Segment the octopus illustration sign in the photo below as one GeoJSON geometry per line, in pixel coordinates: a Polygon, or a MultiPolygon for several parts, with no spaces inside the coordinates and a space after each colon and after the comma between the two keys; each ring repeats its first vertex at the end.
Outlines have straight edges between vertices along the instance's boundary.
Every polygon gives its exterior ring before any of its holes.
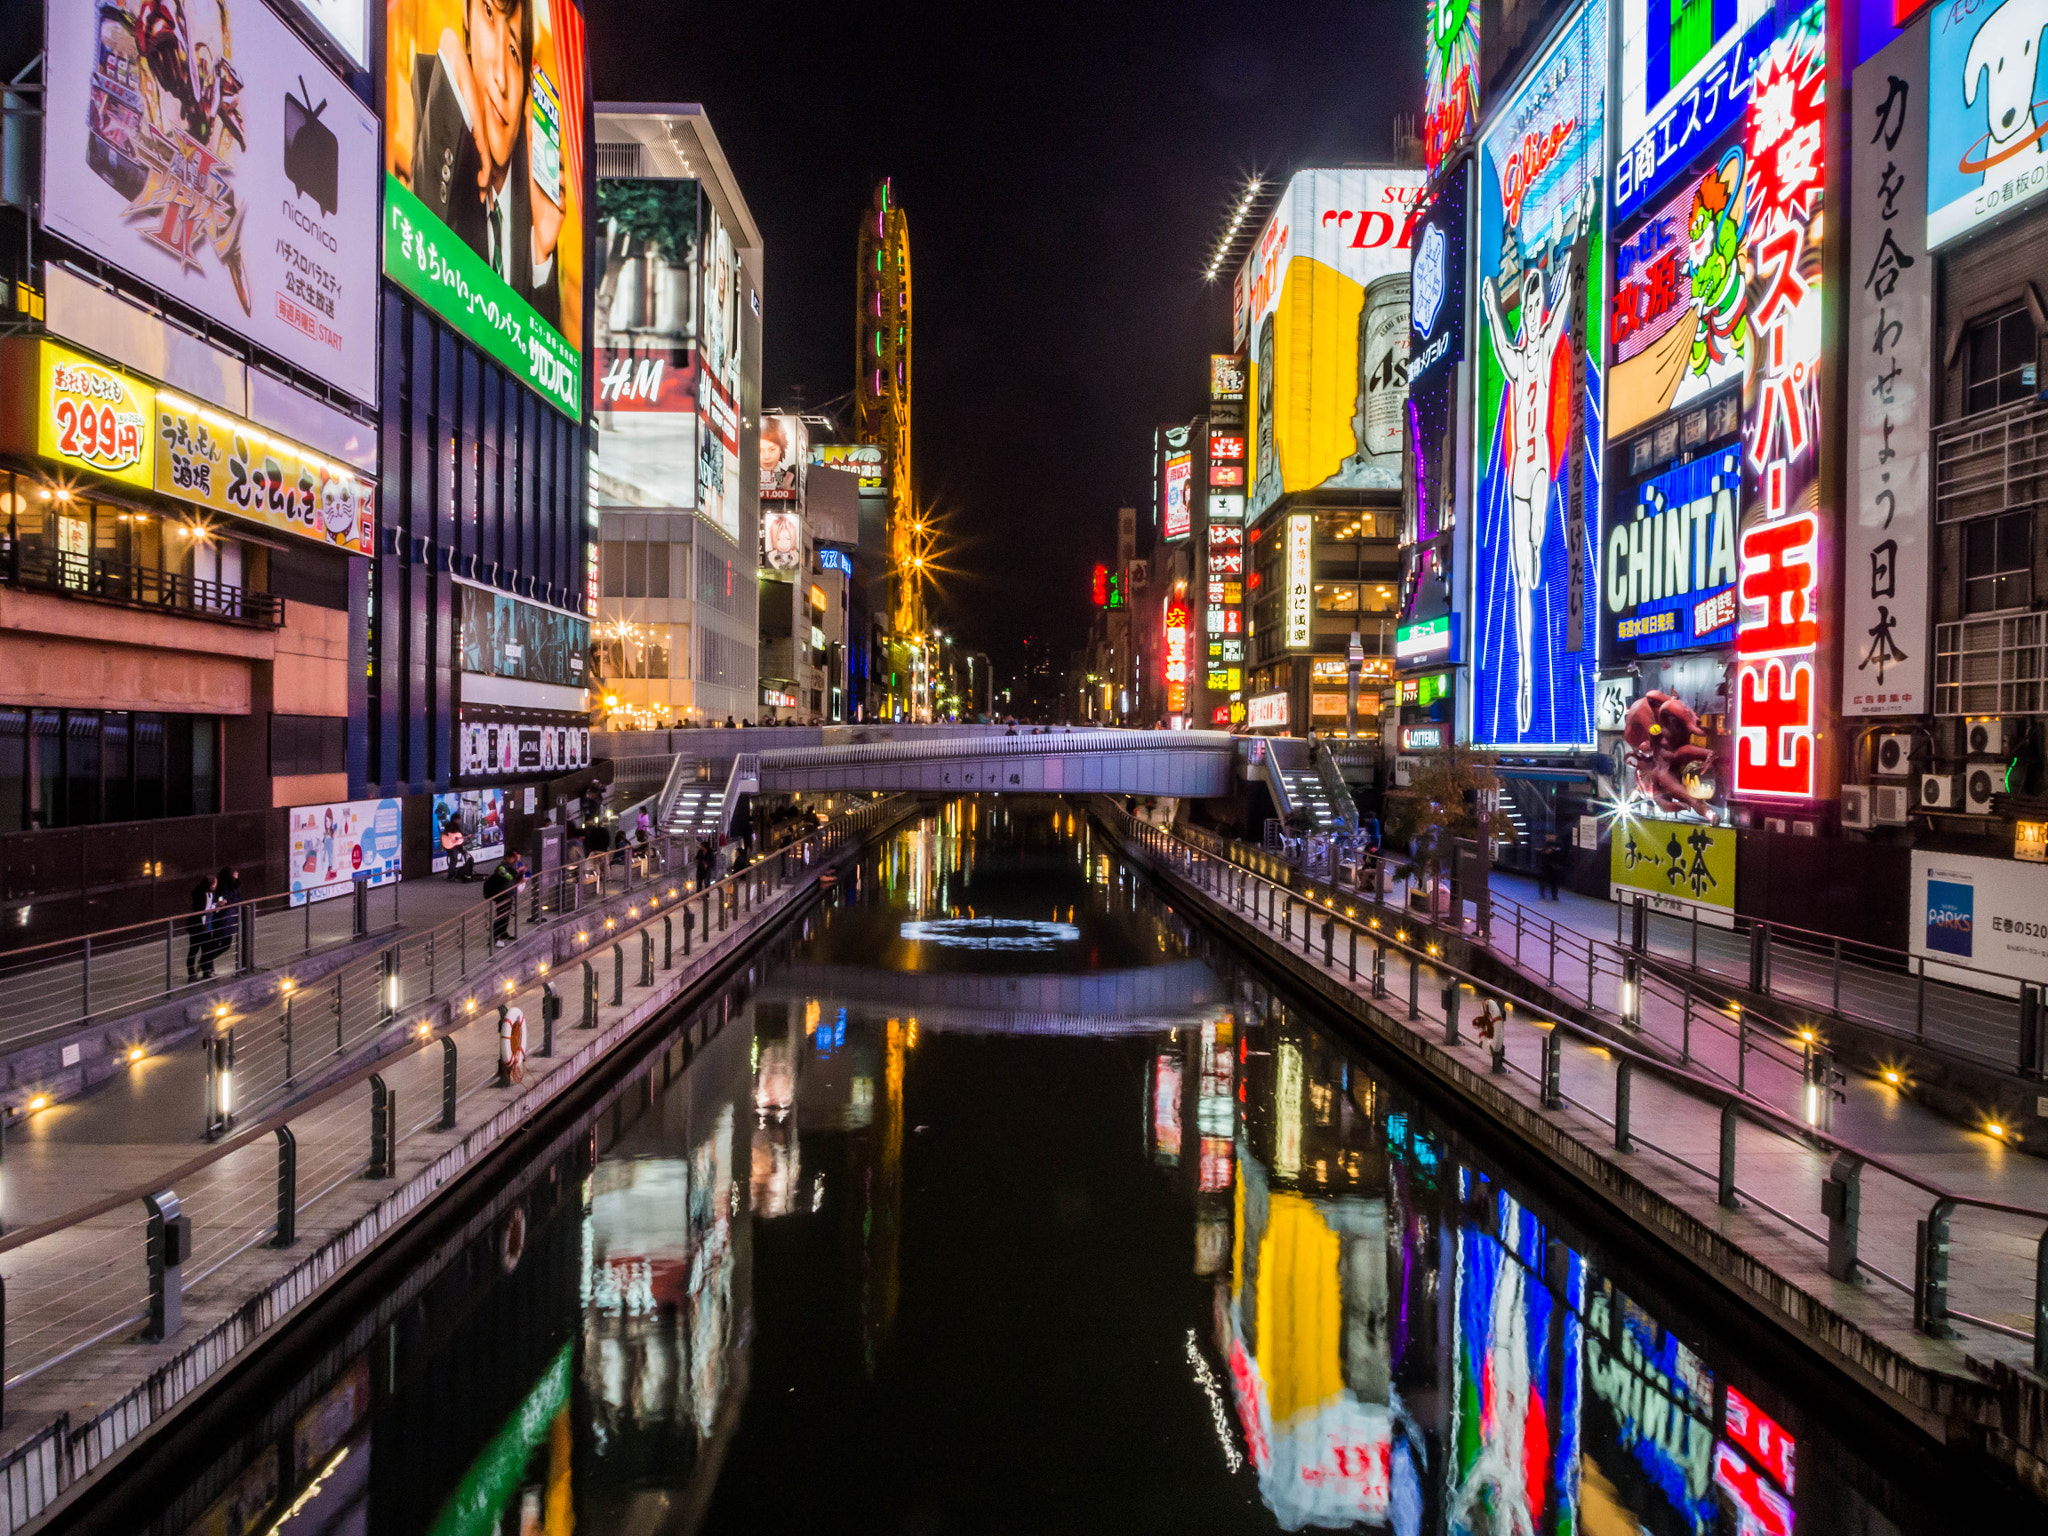
{"type": "Polygon", "coordinates": [[[1608,28],[1605,0],[1591,0],[1560,34],[1480,145],[1477,264],[1480,320],[1474,338],[1479,376],[1474,593],[1477,676],[1472,716],[1475,744],[1528,750],[1568,750],[1593,746],[1598,612],[1598,540],[1587,533],[1599,505],[1606,314],[1599,290],[1605,263],[1604,163],[1608,28]]]}

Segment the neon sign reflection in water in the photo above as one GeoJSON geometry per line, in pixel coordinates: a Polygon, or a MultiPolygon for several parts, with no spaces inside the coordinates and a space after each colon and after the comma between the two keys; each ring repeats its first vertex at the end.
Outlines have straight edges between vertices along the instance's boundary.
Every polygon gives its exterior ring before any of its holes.
{"type": "Polygon", "coordinates": [[[1073,923],[989,917],[915,919],[901,924],[899,935],[904,941],[936,944],[942,947],[982,950],[1045,951],[1080,939],[1079,929],[1073,923]]]}

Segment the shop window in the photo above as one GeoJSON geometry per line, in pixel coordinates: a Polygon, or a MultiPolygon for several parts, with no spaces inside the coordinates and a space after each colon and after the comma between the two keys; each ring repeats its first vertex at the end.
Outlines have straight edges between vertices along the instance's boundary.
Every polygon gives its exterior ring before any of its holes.
{"type": "Polygon", "coordinates": [[[624,596],[631,598],[647,596],[647,545],[639,539],[625,542],[624,553],[624,596]]]}
{"type": "Polygon", "coordinates": [[[2014,512],[1970,522],[1964,526],[1964,612],[1974,614],[2028,606],[2031,601],[2031,512],[2014,512]]]}
{"type": "Polygon", "coordinates": [[[2025,307],[2016,308],[1972,322],[1966,333],[1964,351],[1964,414],[1970,415],[2025,399],[2036,391],[2033,375],[2038,355],[2038,337],[2032,320],[2025,307]]]}
{"type": "Polygon", "coordinates": [[[615,540],[606,540],[601,545],[601,594],[606,597],[620,597],[625,595],[625,542],[615,540]]]}
{"type": "Polygon", "coordinates": [[[272,714],[270,718],[270,772],[274,776],[344,773],[347,767],[347,718],[272,714]]]}

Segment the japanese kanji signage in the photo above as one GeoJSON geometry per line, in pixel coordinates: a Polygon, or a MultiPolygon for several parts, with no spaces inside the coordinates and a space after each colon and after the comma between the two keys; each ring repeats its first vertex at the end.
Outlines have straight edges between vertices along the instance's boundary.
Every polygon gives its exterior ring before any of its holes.
{"type": "Polygon", "coordinates": [[[1733,912],[1735,904],[1737,833],[1732,829],[1671,820],[1630,817],[1616,823],[1611,840],[1610,886],[1612,899],[1626,903],[1635,892],[1647,893],[1652,909],[1683,913],[1699,907],[1733,912]]]}
{"type": "Polygon", "coordinates": [[[1928,25],[1923,19],[1856,70],[1853,92],[1849,345],[1852,442],[1845,540],[1841,713],[1846,717],[1921,714],[1928,709],[1929,455],[1933,270],[1919,213],[1927,174],[1926,116],[1928,25]]]}
{"type": "Polygon", "coordinates": [[[1738,543],[1735,797],[1813,798],[1820,783],[1816,750],[1823,528],[1830,523],[1818,499],[1818,377],[1821,348],[1820,230],[1823,175],[1824,8],[1817,4],[1786,31],[1755,71],[1744,131],[1749,226],[1745,244],[1753,277],[1749,318],[1752,340],[1744,410],[1745,512],[1738,543]]]}

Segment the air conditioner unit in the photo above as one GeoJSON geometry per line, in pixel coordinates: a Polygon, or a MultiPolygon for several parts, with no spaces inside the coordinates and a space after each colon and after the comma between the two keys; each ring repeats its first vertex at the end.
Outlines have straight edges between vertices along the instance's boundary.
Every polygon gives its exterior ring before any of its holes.
{"type": "Polygon", "coordinates": [[[1961,776],[1953,774],[1925,774],[1921,780],[1920,804],[1925,809],[1954,811],[1960,807],[1962,794],[1961,776]]]}
{"type": "Polygon", "coordinates": [[[1911,774],[1912,735],[1903,733],[1888,733],[1877,737],[1874,765],[1875,773],[1882,776],[1905,777],[1911,774]]]}
{"type": "Polygon", "coordinates": [[[1873,787],[1874,820],[1879,825],[1907,825],[1910,813],[1909,787],[1905,785],[1881,785],[1873,787]]]}
{"type": "Polygon", "coordinates": [[[2004,770],[1992,765],[1972,764],[1965,774],[1965,795],[1966,809],[1969,814],[1986,815],[1991,813],[1993,795],[2002,791],[2005,780],[2004,770]]]}
{"type": "Polygon", "coordinates": [[[2006,749],[2005,721],[1988,717],[1965,720],[1966,755],[1977,757],[2002,755],[2006,749]]]}
{"type": "Polygon", "coordinates": [[[1868,830],[1875,825],[1874,817],[1873,790],[1871,786],[1844,784],[1841,789],[1841,821],[1845,828],[1868,830]]]}

